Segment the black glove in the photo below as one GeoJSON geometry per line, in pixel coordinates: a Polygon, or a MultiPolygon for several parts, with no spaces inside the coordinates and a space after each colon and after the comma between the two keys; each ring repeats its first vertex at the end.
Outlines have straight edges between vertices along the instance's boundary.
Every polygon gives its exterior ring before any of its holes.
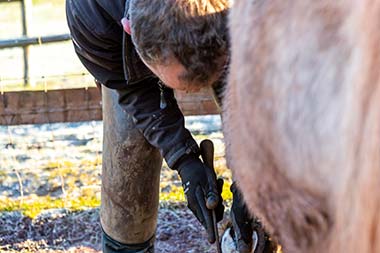
{"type": "Polygon", "coordinates": [[[255,216],[250,214],[244,201],[242,194],[236,185],[236,183],[233,183],[230,188],[230,189],[233,194],[233,201],[231,209],[231,217],[233,229],[234,238],[236,243],[237,249],[239,253],[251,253],[254,246],[254,253],[273,253],[277,252],[277,245],[275,241],[273,241],[265,230],[260,221],[255,216]],[[253,237],[253,232],[257,233],[255,237],[253,237]]]}
{"type": "Polygon", "coordinates": [[[180,175],[187,200],[189,208],[200,222],[205,228],[207,232],[209,242],[214,244],[215,240],[214,225],[211,210],[206,207],[210,208],[214,207],[217,222],[221,221],[223,218],[224,209],[223,200],[221,196],[223,184],[223,179],[216,180],[216,175],[214,171],[205,165],[199,158],[194,155],[187,155],[179,160],[176,164],[174,169],[176,169],[180,175]]]}
{"type": "Polygon", "coordinates": [[[252,250],[253,238],[252,240],[253,232],[253,225],[252,227],[253,219],[249,213],[243,199],[242,195],[237,187],[235,183],[233,183],[230,188],[230,189],[233,194],[233,201],[231,209],[231,218],[233,225],[233,230],[235,234],[235,238],[239,252],[251,252],[252,250]]]}

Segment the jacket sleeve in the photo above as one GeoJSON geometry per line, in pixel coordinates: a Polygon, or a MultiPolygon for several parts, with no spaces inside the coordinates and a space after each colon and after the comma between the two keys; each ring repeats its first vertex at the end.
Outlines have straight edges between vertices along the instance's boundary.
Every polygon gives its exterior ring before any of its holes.
{"type": "Polygon", "coordinates": [[[164,94],[167,104],[165,109],[160,109],[160,88],[158,84],[158,79],[152,78],[140,84],[129,85],[124,89],[118,89],[119,97],[119,103],[126,112],[132,116],[136,126],[143,134],[150,144],[158,148],[165,159],[169,167],[173,168],[176,162],[180,158],[184,155],[193,153],[198,154],[199,150],[197,143],[192,137],[190,132],[184,127],[184,117],[178,106],[172,90],[168,88],[164,88],[164,94]]]}

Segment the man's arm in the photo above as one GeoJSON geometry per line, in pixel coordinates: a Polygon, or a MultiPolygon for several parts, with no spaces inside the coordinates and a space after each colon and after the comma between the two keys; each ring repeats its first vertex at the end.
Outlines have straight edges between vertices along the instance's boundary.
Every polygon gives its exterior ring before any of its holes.
{"type": "Polygon", "coordinates": [[[141,131],[149,143],[158,148],[171,169],[179,159],[186,154],[198,154],[200,149],[188,130],[184,127],[184,117],[178,106],[172,90],[164,87],[164,94],[167,105],[164,109],[160,109],[160,90],[157,78],[151,78],[139,84],[129,85],[124,89],[118,89],[119,97],[119,103],[127,113],[133,117],[136,128],[141,131]]]}

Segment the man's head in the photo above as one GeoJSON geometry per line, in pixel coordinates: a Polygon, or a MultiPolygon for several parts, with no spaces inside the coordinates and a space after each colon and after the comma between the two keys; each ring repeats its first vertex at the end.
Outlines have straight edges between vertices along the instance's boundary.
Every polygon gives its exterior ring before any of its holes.
{"type": "Polygon", "coordinates": [[[226,63],[228,51],[227,12],[230,0],[131,0],[129,12],[130,18],[130,29],[133,42],[139,55],[146,64],[165,84],[175,89],[188,90],[196,90],[204,86],[210,85],[218,79],[226,63]]]}

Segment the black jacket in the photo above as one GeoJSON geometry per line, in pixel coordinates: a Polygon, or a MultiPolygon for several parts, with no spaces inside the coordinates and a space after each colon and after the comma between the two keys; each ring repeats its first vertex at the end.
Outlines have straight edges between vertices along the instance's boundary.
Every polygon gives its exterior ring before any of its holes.
{"type": "Polygon", "coordinates": [[[164,109],[160,109],[160,90],[158,84],[158,80],[140,59],[135,50],[129,36],[127,36],[127,48],[126,52],[127,68],[127,81],[124,77],[123,66],[122,43],[123,30],[120,21],[123,17],[125,4],[125,0],[66,0],[66,14],[76,53],[81,61],[91,74],[102,84],[119,92],[119,103],[125,111],[133,116],[136,126],[153,146],[159,148],[169,167],[173,167],[176,161],[184,155],[191,153],[198,153],[198,146],[188,130],[184,126],[184,118],[177,104],[172,90],[167,88],[164,93],[168,106],[164,109]]]}

